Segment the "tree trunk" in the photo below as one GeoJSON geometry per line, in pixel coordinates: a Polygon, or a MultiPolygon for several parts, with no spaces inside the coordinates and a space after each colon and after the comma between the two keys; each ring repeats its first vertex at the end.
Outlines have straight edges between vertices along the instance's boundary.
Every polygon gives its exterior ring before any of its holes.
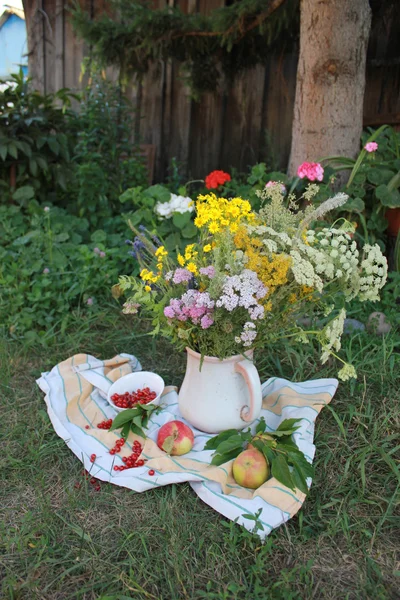
{"type": "Polygon", "coordinates": [[[298,167],[303,161],[316,161],[326,156],[337,155],[353,157],[359,152],[359,142],[362,129],[366,55],[371,19],[371,11],[367,0],[301,0],[300,50],[297,74],[291,152],[288,171],[290,175],[295,175],[298,167]]]}

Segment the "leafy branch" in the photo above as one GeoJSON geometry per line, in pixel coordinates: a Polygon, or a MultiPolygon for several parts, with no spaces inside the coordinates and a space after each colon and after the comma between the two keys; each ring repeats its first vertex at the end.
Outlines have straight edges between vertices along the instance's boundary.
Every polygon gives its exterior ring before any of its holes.
{"type": "Polygon", "coordinates": [[[307,478],[313,476],[313,468],[292,438],[292,434],[300,428],[296,424],[302,419],[285,419],[275,431],[266,433],[266,424],[263,417],[257,425],[255,436],[250,430],[241,433],[234,429],[225,431],[210,439],[205,446],[205,450],[215,450],[211,464],[220,465],[237,457],[244,449],[250,445],[260,451],[264,456],[271,468],[271,474],[281,483],[293,491],[297,488],[306,494],[308,493],[307,478]]]}
{"type": "Polygon", "coordinates": [[[178,8],[169,7],[155,10],[152,5],[144,0],[112,0],[114,14],[103,14],[97,19],[93,20],[88,12],[83,10],[77,0],[72,11],[72,22],[77,33],[91,46],[93,57],[105,65],[113,65],[120,69],[120,79],[124,80],[133,74],[140,80],[148,72],[150,65],[163,60],[175,59],[181,63],[188,84],[196,96],[207,91],[215,91],[219,80],[231,80],[240,72],[266,62],[272,50],[287,49],[289,44],[298,40],[299,0],[242,0],[231,5],[214,9],[210,15],[196,13],[186,14],[178,8]]]}
{"type": "Polygon", "coordinates": [[[148,405],[139,405],[134,408],[124,410],[117,415],[113,421],[110,431],[121,428],[122,436],[126,439],[128,436],[130,431],[139,436],[145,438],[146,436],[143,430],[147,427],[150,417],[153,413],[157,413],[162,410],[162,406],[159,406],[150,404],[148,405]]]}

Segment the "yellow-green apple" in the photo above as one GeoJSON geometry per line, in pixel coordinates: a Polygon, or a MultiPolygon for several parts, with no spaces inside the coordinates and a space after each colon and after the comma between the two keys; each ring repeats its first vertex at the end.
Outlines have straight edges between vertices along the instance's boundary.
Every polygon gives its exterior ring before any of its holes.
{"type": "Polygon", "coordinates": [[[236,482],[240,485],[247,488],[255,489],[262,485],[267,479],[269,475],[269,466],[263,454],[255,448],[247,449],[237,456],[233,464],[233,476],[236,482]]]}
{"type": "Polygon", "coordinates": [[[187,453],[192,449],[194,441],[194,435],[192,430],[184,423],[176,420],[167,423],[160,428],[157,437],[157,444],[159,448],[171,455],[182,455],[187,453]]]}

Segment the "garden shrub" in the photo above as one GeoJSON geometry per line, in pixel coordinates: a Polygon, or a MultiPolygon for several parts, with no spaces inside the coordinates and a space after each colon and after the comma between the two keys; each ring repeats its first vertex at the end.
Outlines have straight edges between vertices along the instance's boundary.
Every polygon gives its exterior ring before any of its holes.
{"type": "Polygon", "coordinates": [[[73,146],[73,137],[71,133],[71,124],[75,118],[70,108],[72,96],[68,90],[63,89],[54,94],[43,95],[35,91],[29,91],[29,81],[21,72],[11,76],[11,84],[0,93],[0,193],[2,202],[14,201],[23,206],[34,197],[41,202],[61,203],[72,175],[71,153],[73,146]]]}
{"type": "Polygon", "coordinates": [[[145,186],[147,179],[146,169],[138,145],[133,143],[133,108],[122,93],[120,87],[95,75],[93,81],[82,93],[79,112],[76,117],[78,124],[77,141],[73,156],[74,170],[76,174],[75,183],[71,191],[75,201],[74,211],[80,216],[86,216],[94,224],[100,224],[102,219],[121,212],[119,197],[128,187],[145,186]]]}
{"type": "Polygon", "coordinates": [[[25,207],[33,198],[40,203],[64,207],[74,215],[87,217],[93,226],[101,226],[103,220],[120,213],[121,207],[118,198],[126,188],[145,184],[147,177],[143,158],[140,154],[139,145],[132,143],[132,108],[116,86],[97,76],[80,96],[71,94],[66,88],[54,94],[43,95],[29,89],[30,81],[21,73],[12,77],[12,84],[0,92],[0,192],[2,202],[14,202],[25,207]],[[71,109],[72,102],[80,100],[79,112],[71,109]]]}
{"type": "Polygon", "coordinates": [[[123,268],[133,272],[138,271],[124,241],[128,234],[128,228],[120,217],[113,218],[112,228],[115,233],[108,233],[101,229],[90,232],[88,219],[70,216],[63,208],[44,209],[32,201],[25,212],[17,206],[0,205],[0,237],[2,241],[0,248],[0,323],[5,331],[15,336],[25,335],[29,338],[48,336],[64,329],[84,312],[93,311],[112,303],[111,288],[123,268]]]}

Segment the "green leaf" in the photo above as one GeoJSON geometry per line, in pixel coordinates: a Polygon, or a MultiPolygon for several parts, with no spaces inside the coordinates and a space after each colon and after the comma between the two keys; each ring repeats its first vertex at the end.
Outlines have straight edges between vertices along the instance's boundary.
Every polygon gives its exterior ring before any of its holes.
{"type": "Polygon", "coordinates": [[[13,142],[12,142],[8,144],[8,152],[13,158],[17,159],[18,157],[18,150],[16,146],[13,142]]]}
{"type": "Polygon", "coordinates": [[[171,192],[165,187],[159,184],[151,186],[144,191],[144,195],[150,196],[156,200],[163,203],[169,201],[171,197],[171,192]]]}
{"type": "Polygon", "coordinates": [[[173,223],[177,228],[182,229],[190,222],[191,218],[191,214],[190,212],[187,212],[183,213],[174,213],[172,219],[173,223]]]}
{"type": "Polygon", "coordinates": [[[137,435],[143,438],[147,437],[146,436],[143,430],[135,425],[136,424],[131,423],[130,427],[132,432],[137,435]]]}
{"type": "Polygon", "coordinates": [[[54,237],[54,241],[57,243],[64,242],[68,240],[70,236],[69,235],[67,232],[61,232],[54,237]]]}
{"type": "Polygon", "coordinates": [[[142,421],[142,417],[138,415],[138,416],[133,417],[132,422],[134,424],[139,427],[142,427],[143,425],[142,421]]]}
{"type": "Polygon", "coordinates": [[[91,241],[95,243],[102,243],[106,241],[107,237],[107,235],[105,231],[101,230],[96,230],[91,236],[91,241]]]}
{"type": "Polygon", "coordinates": [[[290,489],[294,491],[295,487],[287,462],[283,456],[278,454],[279,455],[275,455],[271,465],[271,472],[273,477],[274,477],[281,483],[290,489]]]}
{"type": "Polygon", "coordinates": [[[125,423],[130,422],[131,422],[133,418],[137,415],[137,410],[136,408],[134,409],[127,409],[121,412],[114,418],[110,431],[121,428],[125,423]]]}
{"type": "Polygon", "coordinates": [[[226,440],[233,435],[237,435],[237,430],[233,429],[231,429],[222,432],[216,436],[213,437],[209,439],[206,443],[204,447],[204,450],[215,450],[218,446],[221,443],[226,440]]]}
{"type": "Polygon", "coordinates": [[[382,205],[389,208],[393,208],[400,207],[400,192],[396,189],[390,190],[387,185],[382,184],[376,188],[375,193],[376,197],[380,200],[382,205]]]}
{"type": "Polygon", "coordinates": [[[130,430],[130,423],[128,422],[126,423],[125,423],[121,429],[121,437],[123,437],[126,439],[128,438],[130,430]]]}
{"type": "Polygon", "coordinates": [[[22,202],[30,200],[35,196],[35,191],[33,187],[31,186],[23,186],[19,188],[13,193],[13,199],[19,202],[22,202]]]}
{"type": "Polygon", "coordinates": [[[47,138],[47,143],[53,154],[58,155],[60,151],[60,145],[55,136],[49,136],[48,140],[47,138]]]}
{"type": "Polygon", "coordinates": [[[243,446],[244,441],[240,434],[235,433],[237,434],[232,436],[218,445],[217,452],[220,454],[227,452],[229,452],[234,449],[238,447],[242,448],[243,446]]]}
{"type": "MultiPolygon", "coordinates": [[[[292,429],[296,424],[300,423],[302,419],[298,418],[293,418],[289,419],[286,419],[281,422],[276,431],[282,431],[292,429]]],[[[299,428],[297,426],[295,430],[299,428]]]]}
{"type": "Polygon", "coordinates": [[[262,448],[262,451],[270,466],[271,464],[272,466],[272,461],[274,460],[275,454],[271,447],[269,445],[265,444],[264,444],[262,448]]]}
{"type": "Polygon", "coordinates": [[[377,185],[388,183],[395,174],[393,171],[383,168],[376,167],[378,168],[372,168],[368,171],[367,176],[368,181],[373,184],[379,186],[377,185]]]}
{"type": "Polygon", "coordinates": [[[358,212],[363,212],[365,208],[365,204],[363,200],[361,198],[357,197],[356,198],[352,198],[347,201],[340,209],[341,211],[358,212]]]}
{"type": "Polygon", "coordinates": [[[235,458],[242,452],[242,448],[238,448],[223,454],[216,454],[213,458],[211,462],[212,465],[218,466],[223,464],[235,458]]]}
{"type": "Polygon", "coordinates": [[[256,434],[264,433],[266,429],[266,423],[264,417],[262,417],[256,427],[256,434]]]}
{"type": "Polygon", "coordinates": [[[306,479],[301,469],[296,465],[293,466],[292,477],[293,481],[296,487],[301,491],[306,494],[308,494],[308,488],[307,484],[306,479]]]}
{"type": "Polygon", "coordinates": [[[1,147],[0,145],[0,157],[1,157],[3,161],[5,161],[8,153],[7,147],[6,145],[2,145],[1,147]]]}
{"type": "Polygon", "coordinates": [[[38,168],[37,164],[35,159],[31,158],[29,161],[29,167],[31,174],[35,177],[37,176],[38,168]]]}
{"type": "Polygon", "coordinates": [[[197,234],[197,229],[194,224],[193,222],[189,222],[182,230],[181,232],[183,237],[187,239],[195,237],[197,234]]]}
{"type": "Polygon", "coordinates": [[[38,156],[36,157],[36,161],[40,168],[44,171],[48,171],[48,164],[46,160],[42,157],[38,156]]]}

